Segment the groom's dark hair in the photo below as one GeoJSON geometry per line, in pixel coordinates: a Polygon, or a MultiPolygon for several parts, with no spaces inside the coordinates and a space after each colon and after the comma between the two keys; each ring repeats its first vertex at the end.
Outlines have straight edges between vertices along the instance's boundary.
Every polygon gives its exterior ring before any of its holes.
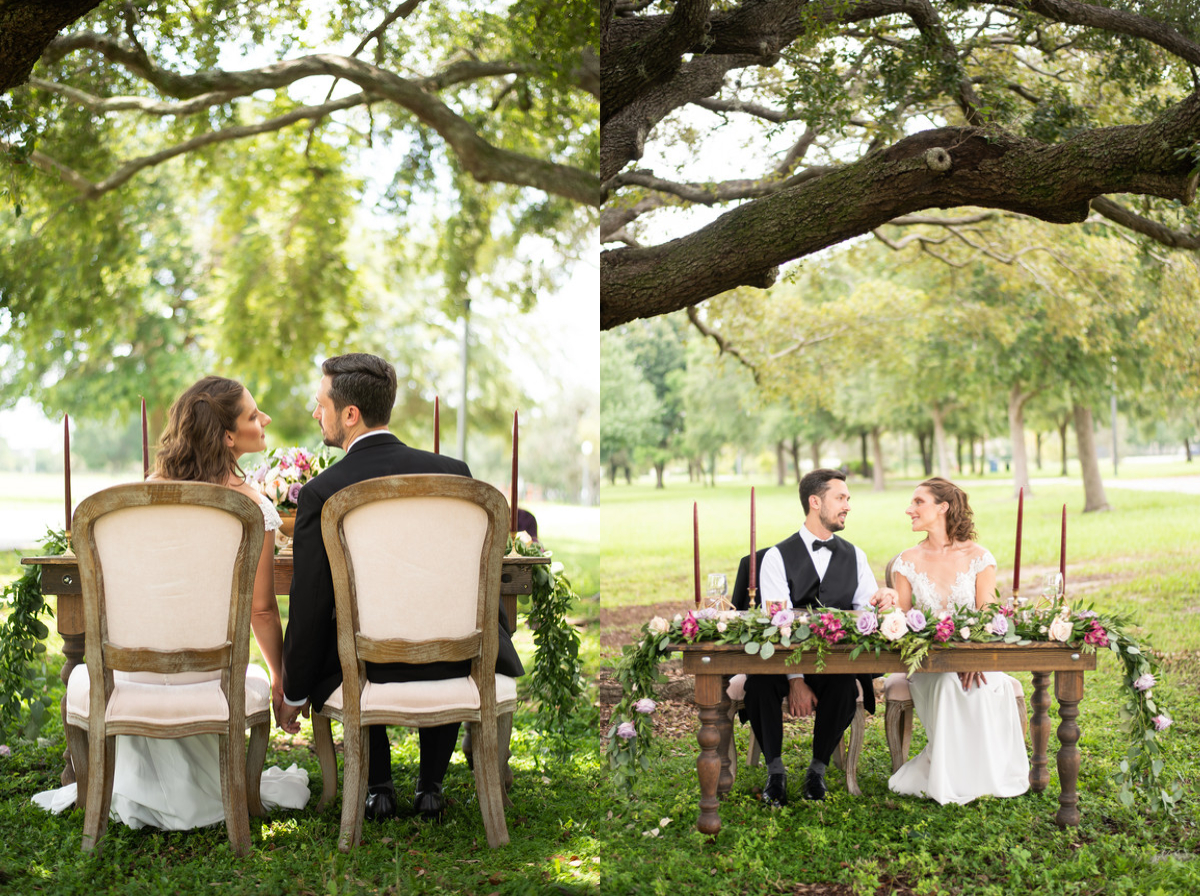
{"type": "Polygon", "coordinates": [[[393,366],[380,357],[363,353],[351,353],[327,359],[322,365],[322,372],[331,378],[330,397],[337,412],[350,405],[358,408],[364,424],[370,428],[389,424],[397,389],[397,378],[393,366]]]}
{"type": "Polygon", "coordinates": [[[830,480],[846,481],[846,474],[839,470],[824,468],[818,468],[806,474],[800,481],[799,490],[800,497],[806,517],[810,509],[809,498],[813,496],[821,497],[828,490],[830,480]]]}

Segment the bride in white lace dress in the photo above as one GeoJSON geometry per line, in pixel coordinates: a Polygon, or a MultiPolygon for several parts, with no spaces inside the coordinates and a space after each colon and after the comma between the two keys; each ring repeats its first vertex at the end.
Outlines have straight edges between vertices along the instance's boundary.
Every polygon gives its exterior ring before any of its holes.
{"type": "MultiPolygon", "coordinates": [[[[966,803],[985,795],[1004,797],[1020,795],[1028,790],[1029,764],[1015,700],[1014,679],[1001,672],[914,673],[909,682],[915,709],[927,735],[927,747],[892,775],[888,787],[897,793],[929,797],[940,803],[966,803]]],[[[915,606],[932,622],[953,608],[980,608],[993,601],[997,564],[991,553],[973,541],[975,530],[966,493],[945,479],[933,478],[917,487],[907,510],[914,532],[926,532],[926,540],[901,554],[892,567],[900,606],[906,611],[915,606]]]]}
{"type": "MultiPolygon", "coordinates": [[[[274,586],[274,532],[282,523],[272,503],[249,484],[237,461],[242,455],[266,449],[265,429],[272,419],[258,408],[251,393],[235,380],[210,375],[193,384],[170,408],[169,421],[157,451],[154,478],[223,484],[255,499],[263,510],[266,535],[256,572],[251,618],[253,636],[270,670],[269,678],[253,663],[247,670],[247,686],[269,691],[276,718],[282,701],[282,628],[274,586]]],[[[224,821],[217,734],[207,734],[175,739],[117,736],[111,817],[135,829],[147,825],[170,830],[187,830],[224,821]]],[[[264,808],[302,808],[310,798],[306,772],[294,765],[288,769],[269,768],[263,771],[260,792],[264,808]]],[[[35,795],[34,802],[49,811],[60,812],[75,804],[76,785],[72,785],[35,795]]]]}

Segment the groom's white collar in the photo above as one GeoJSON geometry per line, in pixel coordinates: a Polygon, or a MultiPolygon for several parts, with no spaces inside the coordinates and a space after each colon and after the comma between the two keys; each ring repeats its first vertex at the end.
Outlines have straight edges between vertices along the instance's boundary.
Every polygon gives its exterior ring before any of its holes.
{"type": "Polygon", "coordinates": [[[385,428],[365,432],[359,435],[347,446],[346,451],[349,452],[356,444],[370,437],[380,435],[390,435],[390,432],[385,428]]]}

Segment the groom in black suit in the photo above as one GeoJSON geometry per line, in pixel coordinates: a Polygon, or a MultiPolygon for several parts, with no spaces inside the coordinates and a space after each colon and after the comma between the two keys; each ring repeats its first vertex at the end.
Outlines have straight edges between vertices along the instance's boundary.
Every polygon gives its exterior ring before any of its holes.
{"type": "MultiPolygon", "coordinates": [[[[434,473],[471,476],[465,462],[409,447],[387,430],[398,386],[393,366],[370,354],[347,354],[324,361],[313,417],[319,422],[325,444],[347,450],[345,456],[306,484],[300,492],[293,542],[294,569],[283,652],[284,705],[279,714],[280,726],[293,734],[300,729],[297,717],[310,704],[319,710],[342,681],[334,620],[334,593],[330,565],[322,537],[321,516],[324,504],[334,493],[360,481],[389,475],[434,473]]],[[[444,809],[442,782],[458,739],[459,723],[419,729],[420,763],[414,808],[426,817],[438,817],[444,809]]],[[[368,728],[369,762],[365,817],[379,820],[396,814],[397,808],[385,725],[368,728]]],[[[416,681],[460,677],[469,674],[469,661],[420,664],[367,664],[367,679],[376,682],[416,681]]],[[[507,619],[501,607],[497,672],[516,678],[525,672],[512,644],[507,619]]]]}
{"type": "MultiPolygon", "coordinates": [[[[802,477],[799,494],[807,515],[799,531],[763,553],[758,580],[762,606],[776,603],[815,615],[824,607],[846,610],[861,609],[878,601],[877,586],[863,551],[833,533],[843,530],[849,509],[849,492],[842,471],[818,468],[802,477]]],[[[857,709],[857,676],[825,674],[748,675],[745,684],[745,710],[768,766],[768,780],[761,797],[770,806],[781,806],[787,803],[787,779],[782,757],[782,699],[787,697],[791,714],[803,717],[815,714],[812,757],[802,790],[805,799],[824,800],[826,767],[857,709]]],[[[863,676],[864,709],[874,711],[874,698],[869,676],[863,676]]]]}

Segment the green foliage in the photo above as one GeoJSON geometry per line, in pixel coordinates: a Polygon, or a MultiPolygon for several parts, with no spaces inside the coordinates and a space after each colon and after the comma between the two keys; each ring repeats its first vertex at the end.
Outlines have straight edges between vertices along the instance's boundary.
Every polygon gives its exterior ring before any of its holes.
{"type": "MultiPolygon", "coordinates": [[[[44,642],[50,631],[40,617],[51,612],[43,597],[41,586],[41,566],[26,566],[22,575],[4,587],[2,600],[8,614],[0,626],[0,738],[17,731],[27,740],[33,740],[50,715],[47,711],[54,703],[49,691],[44,642]],[[22,716],[27,709],[29,715],[22,721],[22,716]]],[[[42,544],[43,554],[62,554],[67,548],[66,534],[50,530],[42,544]]]]}

